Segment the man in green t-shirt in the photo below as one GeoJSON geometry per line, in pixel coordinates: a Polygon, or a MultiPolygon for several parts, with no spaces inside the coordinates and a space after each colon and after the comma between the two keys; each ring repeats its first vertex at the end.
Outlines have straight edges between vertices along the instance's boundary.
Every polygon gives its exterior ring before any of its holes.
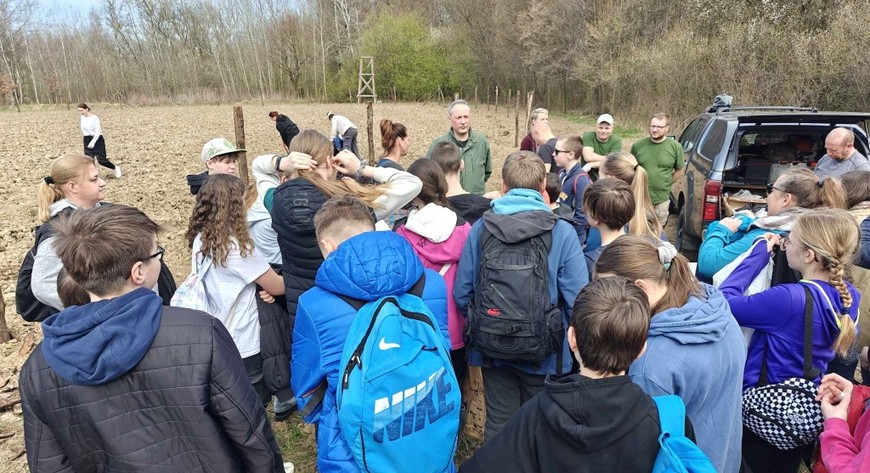
{"type": "Polygon", "coordinates": [[[492,162],[490,145],[485,135],[471,129],[471,112],[469,104],[465,100],[457,99],[448,108],[448,116],[451,128],[447,133],[433,140],[425,157],[430,159],[437,143],[446,141],[455,144],[460,150],[464,167],[460,175],[460,181],[463,188],[474,195],[483,195],[485,191],[485,184],[492,172],[492,162]]]}
{"type": "Polygon", "coordinates": [[[592,180],[598,180],[598,169],[601,163],[609,153],[614,152],[622,151],[622,141],[620,137],[612,135],[614,123],[613,115],[607,114],[603,114],[598,117],[596,130],[587,132],[582,135],[583,146],[581,162],[589,173],[592,180]]]}
{"type": "Polygon", "coordinates": [[[685,165],[683,150],[679,143],[667,135],[670,123],[670,117],[663,113],[657,113],[651,118],[649,128],[649,137],[639,140],[632,145],[631,152],[636,158],[640,166],[645,169],[648,177],[648,187],[651,200],[655,207],[656,214],[664,228],[669,212],[669,199],[670,191],[673,181],[681,176],[685,165]]]}

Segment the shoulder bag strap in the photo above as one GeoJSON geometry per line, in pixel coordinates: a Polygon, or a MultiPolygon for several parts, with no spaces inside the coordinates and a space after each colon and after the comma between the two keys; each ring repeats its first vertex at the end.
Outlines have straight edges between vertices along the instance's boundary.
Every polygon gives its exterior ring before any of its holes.
{"type": "Polygon", "coordinates": [[[813,316],[813,297],[810,288],[805,285],[803,285],[806,295],[806,300],[804,312],[804,320],[803,375],[804,379],[813,380],[821,373],[818,369],[813,367],[812,360],[813,316]]]}
{"type": "Polygon", "coordinates": [[[443,277],[449,270],[452,265],[452,263],[447,263],[446,265],[445,263],[439,271],[439,274],[443,277]]]}

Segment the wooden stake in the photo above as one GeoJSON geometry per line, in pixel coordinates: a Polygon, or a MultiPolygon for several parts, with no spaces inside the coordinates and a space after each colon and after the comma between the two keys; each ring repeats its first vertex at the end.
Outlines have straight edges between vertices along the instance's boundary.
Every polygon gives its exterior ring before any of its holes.
{"type": "Polygon", "coordinates": [[[526,119],[527,127],[530,121],[530,114],[531,114],[534,95],[534,91],[531,91],[527,93],[527,108],[526,119]]]}
{"type": "Polygon", "coordinates": [[[509,94],[507,102],[507,117],[511,116],[510,115],[510,108],[509,108],[513,101],[512,98],[512,89],[509,89],[509,94]]]}
{"type": "Polygon", "coordinates": [[[474,93],[474,100],[476,105],[479,105],[478,94],[478,88],[479,87],[475,86],[474,93]]]}
{"type": "Polygon", "coordinates": [[[12,339],[12,335],[8,328],[5,316],[5,302],[3,297],[2,290],[0,290],[0,343],[5,343],[12,339]]]}
{"type": "Polygon", "coordinates": [[[518,92],[516,96],[515,119],[515,142],[514,146],[517,147],[519,146],[519,139],[520,127],[519,123],[520,97],[518,92]]]}
{"type": "Polygon", "coordinates": [[[373,102],[369,101],[367,104],[367,126],[368,148],[368,162],[372,164],[374,157],[374,145],[373,122],[373,102]]]}
{"type": "MultiPolygon", "coordinates": [[[[235,139],[237,148],[245,148],[245,136],[243,110],[242,106],[233,106],[234,117],[235,139]]],[[[246,188],[248,187],[249,179],[246,152],[242,152],[238,154],[238,160],[239,176],[246,188]]]]}
{"type": "Polygon", "coordinates": [[[454,92],[454,101],[457,100],[459,100],[460,96],[461,95],[457,92],[454,92]]]}
{"type": "Polygon", "coordinates": [[[498,105],[499,99],[499,87],[500,86],[496,85],[495,90],[495,113],[497,114],[498,105]]]}

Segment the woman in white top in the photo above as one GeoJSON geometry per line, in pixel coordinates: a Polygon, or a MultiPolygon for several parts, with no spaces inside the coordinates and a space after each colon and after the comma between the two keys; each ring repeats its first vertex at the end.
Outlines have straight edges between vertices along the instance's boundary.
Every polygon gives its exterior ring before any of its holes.
{"type": "Polygon", "coordinates": [[[263,381],[263,360],[260,354],[260,328],[256,301],[258,284],[265,290],[259,294],[266,302],[274,302],[273,296],[284,295],[284,286],[282,278],[272,270],[267,260],[257,253],[249,233],[246,218],[245,187],[238,177],[226,174],[215,174],[210,177],[199,191],[187,233],[187,239],[197,266],[201,270],[204,264],[209,264],[202,277],[209,296],[213,316],[219,319],[231,334],[245,365],[250,380],[264,403],[268,402],[271,396],[263,381]]]}
{"type": "Polygon", "coordinates": [[[105,142],[101,126],[100,120],[96,115],[92,114],[89,106],[85,103],[80,103],[77,107],[81,116],[80,125],[83,137],[84,154],[92,158],[96,158],[99,164],[112,170],[116,178],[121,178],[121,171],[120,167],[114,164],[107,159],[106,154],[105,142]]]}

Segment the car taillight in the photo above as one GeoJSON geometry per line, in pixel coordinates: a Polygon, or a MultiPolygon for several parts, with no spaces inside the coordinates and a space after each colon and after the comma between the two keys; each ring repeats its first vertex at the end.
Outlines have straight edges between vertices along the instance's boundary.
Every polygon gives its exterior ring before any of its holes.
{"type": "Polygon", "coordinates": [[[717,220],[720,206],[720,199],[722,187],[721,181],[709,180],[705,183],[704,189],[703,220],[708,221],[717,220]]]}

